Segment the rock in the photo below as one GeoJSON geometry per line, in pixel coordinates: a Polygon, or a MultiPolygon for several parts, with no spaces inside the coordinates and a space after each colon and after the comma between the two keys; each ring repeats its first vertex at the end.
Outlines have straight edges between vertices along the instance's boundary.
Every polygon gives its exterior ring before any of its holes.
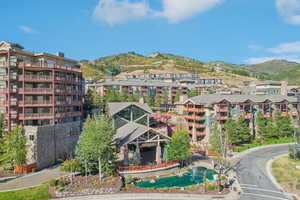
{"type": "Polygon", "coordinates": [[[152,184],[154,184],[156,181],[153,179],[151,179],[150,182],[152,184]]]}

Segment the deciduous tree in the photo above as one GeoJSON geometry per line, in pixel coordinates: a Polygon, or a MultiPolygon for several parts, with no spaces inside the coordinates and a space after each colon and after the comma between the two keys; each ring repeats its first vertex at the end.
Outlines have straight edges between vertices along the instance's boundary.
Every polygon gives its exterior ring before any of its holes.
{"type": "Polygon", "coordinates": [[[87,168],[92,171],[99,171],[99,163],[101,163],[101,170],[106,173],[110,174],[114,171],[116,164],[116,146],[114,141],[114,137],[116,133],[116,130],[112,128],[111,119],[106,116],[102,115],[100,116],[88,117],[83,126],[83,131],[80,137],[76,151],[77,156],[78,155],[81,162],[84,167],[86,163],[87,168]]]}

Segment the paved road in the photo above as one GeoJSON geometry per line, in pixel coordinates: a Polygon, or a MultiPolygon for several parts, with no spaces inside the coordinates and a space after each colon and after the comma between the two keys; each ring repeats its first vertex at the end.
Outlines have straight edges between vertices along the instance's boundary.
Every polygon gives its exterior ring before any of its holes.
{"type": "Polygon", "coordinates": [[[68,175],[70,173],[60,171],[58,166],[53,166],[55,167],[48,168],[43,170],[36,173],[30,174],[23,176],[20,177],[13,180],[10,180],[6,182],[0,182],[0,192],[12,190],[25,189],[23,188],[33,187],[48,182],[49,180],[58,178],[62,176],[68,175]]]}
{"type": "Polygon", "coordinates": [[[288,153],[288,145],[285,146],[273,147],[258,150],[250,153],[244,156],[236,166],[237,174],[239,181],[243,191],[240,200],[279,200],[288,199],[287,195],[278,190],[269,178],[266,169],[266,165],[269,160],[276,156],[288,153]]]}

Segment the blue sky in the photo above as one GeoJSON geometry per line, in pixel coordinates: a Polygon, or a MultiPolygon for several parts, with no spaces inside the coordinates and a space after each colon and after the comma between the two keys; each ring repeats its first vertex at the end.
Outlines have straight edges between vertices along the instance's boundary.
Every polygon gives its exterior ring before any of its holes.
{"type": "Polygon", "coordinates": [[[105,56],[132,51],[145,55],[158,51],[165,53],[170,53],[198,59],[202,61],[214,61],[219,60],[239,64],[251,64],[277,58],[300,62],[300,0],[50,0],[46,1],[34,0],[21,1],[17,0],[1,1],[0,24],[0,40],[15,42],[22,44],[27,50],[51,52],[64,51],[67,57],[79,60],[84,59],[93,59],[105,56]]]}

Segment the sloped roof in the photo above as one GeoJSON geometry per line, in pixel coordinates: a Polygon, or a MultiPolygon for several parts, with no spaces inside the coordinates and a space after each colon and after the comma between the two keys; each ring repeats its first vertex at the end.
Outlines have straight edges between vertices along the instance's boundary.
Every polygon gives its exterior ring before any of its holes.
{"type": "Polygon", "coordinates": [[[115,137],[116,140],[119,140],[118,145],[121,146],[122,146],[131,142],[148,131],[153,131],[167,138],[169,138],[169,137],[151,128],[149,128],[146,126],[133,122],[129,122],[129,123],[117,129],[117,133],[115,137]]]}
{"type": "Polygon", "coordinates": [[[278,103],[286,100],[287,101],[291,103],[296,103],[297,99],[294,97],[287,96],[283,95],[228,95],[214,94],[211,94],[207,95],[200,95],[189,99],[184,102],[185,103],[189,101],[190,101],[196,104],[210,106],[214,104],[219,103],[224,100],[225,100],[232,103],[241,103],[245,102],[249,100],[253,102],[260,103],[270,100],[271,102],[278,103]]]}
{"type": "Polygon", "coordinates": [[[149,104],[142,104],[135,102],[110,102],[112,103],[108,103],[109,112],[110,116],[112,116],[116,114],[122,110],[128,107],[133,105],[140,108],[145,111],[151,114],[153,113],[153,112],[149,106],[147,105],[149,104]]]}

